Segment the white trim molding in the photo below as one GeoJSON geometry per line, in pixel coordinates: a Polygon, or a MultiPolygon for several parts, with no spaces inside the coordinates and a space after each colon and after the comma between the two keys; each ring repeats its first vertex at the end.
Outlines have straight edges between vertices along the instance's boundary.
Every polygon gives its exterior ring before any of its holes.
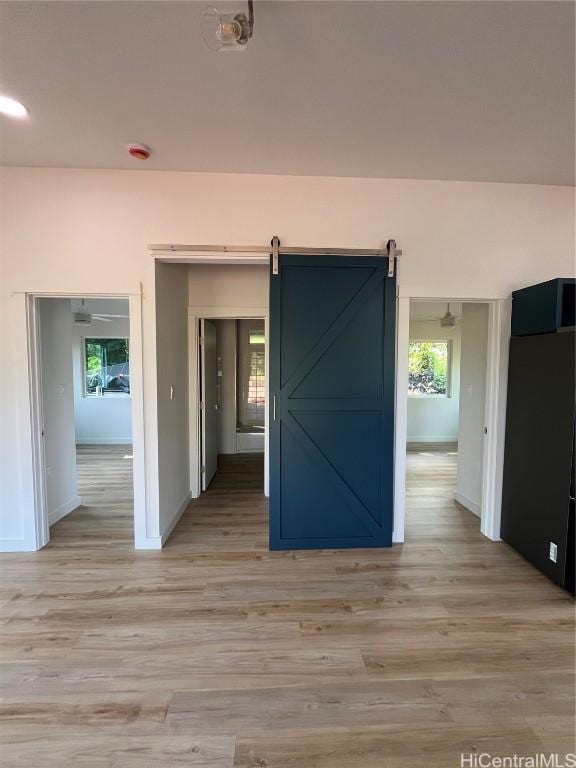
{"type": "Polygon", "coordinates": [[[146,477],[145,423],[144,410],[144,381],[142,295],[129,295],[129,319],[130,349],[129,362],[131,395],[132,449],[133,484],[134,494],[134,536],[135,548],[139,550],[141,541],[147,536],[147,509],[149,501],[147,494],[146,477]]]}
{"type": "Polygon", "coordinates": [[[135,549],[142,550],[162,550],[162,539],[160,536],[142,537],[135,536],[135,549]]]}
{"type": "Polygon", "coordinates": [[[144,466],[144,429],[142,339],[142,292],[121,294],[102,291],[96,292],[87,287],[78,291],[13,292],[11,298],[14,310],[14,329],[15,349],[19,351],[15,363],[16,373],[22,385],[19,389],[19,397],[15,406],[18,413],[19,439],[17,448],[19,455],[21,500],[23,515],[23,539],[0,539],[0,551],[35,551],[45,546],[49,540],[49,525],[72,510],[69,506],[76,502],[71,501],[48,516],[42,430],[42,387],[40,357],[39,298],[96,298],[129,296],[130,354],[132,423],[133,435],[132,442],[134,485],[134,525],[136,548],[146,539],[146,496],[144,466]]]}
{"type": "Polygon", "coordinates": [[[487,366],[485,418],[486,438],[484,442],[483,463],[481,531],[488,538],[497,542],[500,538],[506,412],[508,370],[508,359],[511,323],[511,300],[501,300],[490,303],[489,308],[487,366]]]}
{"type": "Polygon", "coordinates": [[[188,361],[189,365],[188,376],[189,385],[188,389],[189,405],[188,411],[189,419],[189,457],[190,494],[193,499],[200,497],[201,492],[201,461],[199,460],[201,423],[199,407],[200,393],[199,346],[199,325],[197,316],[191,315],[189,310],[188,319],[188,361]]]}
{"type": "Polygon", "coordinates": [[[162,549],[187,508],[192,499],[192,495],[189,491],[176,510],[162,536],[153,536],[143,537],[138,539],[136,548],[140,550],[160,550],[162,549]]]}
{"type": "MultiPolygon", "coordinates": [[[[269,370],[269,312],[268,307],[247,307],[203,306],[203,307],[188,307],[189,370],[189,402],[190,466],[190,486],[191,498],[198,498],[201,493],[201,459],[200,455],[201,433],[201,420],[199,416],[200,391],[199,350],[199,320],[204,319],[264,319],[265,327],[265,363],[267,375],[269,370]]],[[[269,376],[266,375],[265,439],[264,450],[264,495],[269,497],[269,430],[268,426],[269,376]]]]}
{"type": "Polygon", "coordinates": [[[403,543],[405,536],[406,464],[407,420],[408,389],[409,337],[409,320],[410,298],[397,298],[396,334],[396,377],[395,400],[395,438],[394,461],[393,533],[392,538],[393,543],[403,543]]]}
{"type": "Polygon", "coordinates": [[[186,510],[192,499],[191,492],[188,492],[176,510],[166,529],[160,538],[161,546],[164,546],[180,519],[186,510]]]}
{"type": "Polygon", "coordinates": [[[464,495],[458,492],[459,491],[454,491],[454,500],[462,506],[467,509],[475,515],[480,518],[481,516],[481,505],[473,501],[464,495]]]}
{"type": "Polygon", "coordinates": [[[79,507],[82,503],[81,496],[76,496],[55,510],[48,513],[48,521],[50,527],[79,507]]]}

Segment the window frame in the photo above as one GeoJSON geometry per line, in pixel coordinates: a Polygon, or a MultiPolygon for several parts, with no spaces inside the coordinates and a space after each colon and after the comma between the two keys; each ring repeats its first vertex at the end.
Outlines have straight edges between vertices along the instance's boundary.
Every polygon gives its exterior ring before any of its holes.
{"type": "Polygon", "coordinates": [[[266,427],[266,416],[268,383],[267,376],[268,372],[266,364],[267,354],[266,323],[265,318],[236,318],[235,327],[236,344],[235,349],[235,375],[236,379],[235,396],[236,424],[236,432],[241,433],[250,431],[263,432],[266,427]],[[246,329],[247,333],[244,342],[248,350],[252,346],[262,346],[263,364],[263,376],[264,382],[263,391],[262,424],[255,423],[255,419],[250,419],[251,424],[240,424],[242,411],[246,415],[250,405],[241,403],[243,378],[241,368],[241,323],[262,323],[262,341],[253,344],[250,340],[250,331],[249,324],[246,329]]]}
{"type": "Polygon", "coordinates": [[[425,337],[427,338],[409,339],[408,352],[408,366],[410,359],[410,344],[422,343],[443,344],[447,344],[446,383],[446,393],[423,393],[421,394],[410,391],[410,385],[408,379],[408,397],[419,400],[432,399],[448,399],[452,398],[452,374],[453,352],[453,339],[441,338],[443,339],[425,337]]]}
{"type": "Polygon", "coordinates": [[[109,398],[131,398],[132,394],[132,390],[130,387],[130,392],[111,392],[99,394],[87,392],[87,376],[86,353],[86,343],[87,339],[123,340],[128,342],[128,366],[131,373],[130,356],[130,335],[108,334],[99,334],[97,335],[81,335],[81,348],[80,352],[81,356],[82,384],[82,398],[94,398],[98,399],[109,398]]]}

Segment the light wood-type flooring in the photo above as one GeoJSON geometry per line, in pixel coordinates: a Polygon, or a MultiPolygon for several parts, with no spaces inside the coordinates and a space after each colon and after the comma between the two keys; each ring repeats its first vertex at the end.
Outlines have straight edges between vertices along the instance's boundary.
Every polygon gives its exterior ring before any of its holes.
{"type": "Polygon", "coordinates": [[[79,476],[85,506],[53,526],[51,544],[39,553],[1,556],[1,623],[2,742],[0,765],[36,768],[165,768],[458,768],[461,753],[504,755],[574,751],[574,603],[568,594],[556,587],[504,543],[489,541],[480,534],[478,518],[452,501],[456,453],[422,449],[408,455],[408,519],[406,544],[388,550],[267,552],[267,506],[262,494],[261,458],[250,456],[224,459],[208,492],[190,506],[163,551],[133,551],[130,508],[130,448],[91,447],[79,450],[79,476]]]}

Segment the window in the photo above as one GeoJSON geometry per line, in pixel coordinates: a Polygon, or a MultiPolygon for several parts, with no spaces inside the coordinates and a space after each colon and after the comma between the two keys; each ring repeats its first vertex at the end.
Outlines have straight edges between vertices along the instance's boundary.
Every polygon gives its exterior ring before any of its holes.
{"type": "Polygon", "coordinates": [[[115,395],[130,395],[129,350],[129,340],[125,338],[84,338],[85,358],[85,395],[90,396],[115,395]]]}
{"type": "Polygon", "coordinates": [[[409,384],[408,391],[410,395],[421,396],[449,396],[450,345],[450,341],[414,341],[409,343],[409,384]]]}
{"type": "Polygon", "coordinates": [[[265,332],[263,320],[237,320],[237,427],[238,431],[257,430],[264,430],[266,388],[265,369],[265,332]]]}

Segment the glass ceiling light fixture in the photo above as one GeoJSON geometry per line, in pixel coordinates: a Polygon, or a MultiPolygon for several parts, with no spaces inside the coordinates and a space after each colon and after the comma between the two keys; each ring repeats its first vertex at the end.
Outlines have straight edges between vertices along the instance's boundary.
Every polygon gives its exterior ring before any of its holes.
{"type": "Polygon", "coordinates": [[[214,51],[223,50],[243,50],[253,35],[254,21],[253,0],[248,0],[248,15],[242,12],[234,13],[224,13],[211,6],[205,7],[202,13],[202,34],[207,47],[214,51]]]}

